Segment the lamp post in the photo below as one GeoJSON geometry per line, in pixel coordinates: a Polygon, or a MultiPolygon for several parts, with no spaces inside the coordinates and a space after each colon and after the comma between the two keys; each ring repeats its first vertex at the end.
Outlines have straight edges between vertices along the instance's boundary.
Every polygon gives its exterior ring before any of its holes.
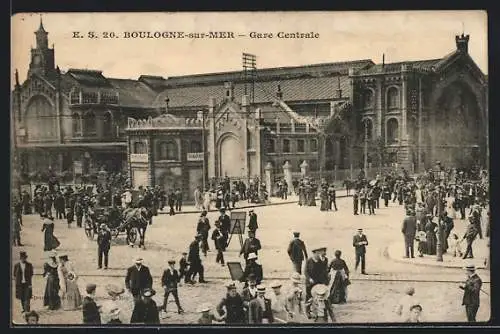
{"type": "Polygon", "coordinates": [[[438,219],[437,244],[436,245],[436,253],[437,257],[436,258],[437,262],[443,262],[443,256],[444,236],[444,223],[441,218],[440,216],[438,219]]]}
{"type": "Polygon", "coordinates": [[[365,120],[364,123],[364,128],[365,132],[364,137],[364,166],[365,174],[367,177],[368,165],[368,120],[365,120]]]}

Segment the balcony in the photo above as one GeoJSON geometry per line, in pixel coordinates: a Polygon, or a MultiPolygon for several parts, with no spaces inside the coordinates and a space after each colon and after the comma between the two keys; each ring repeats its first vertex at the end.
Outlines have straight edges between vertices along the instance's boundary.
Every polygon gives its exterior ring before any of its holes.
{"type": "Polygon", "coordinates": [[[94,92],[72,91],[70,94],[70,105],[94,105],[98,104],[111,105],[119,105],[119,92],[108,92],[100,91],[94,92]]]}

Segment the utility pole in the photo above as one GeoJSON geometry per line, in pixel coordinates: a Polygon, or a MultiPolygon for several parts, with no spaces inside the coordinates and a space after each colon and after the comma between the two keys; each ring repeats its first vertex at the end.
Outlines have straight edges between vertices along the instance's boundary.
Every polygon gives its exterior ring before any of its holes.
{"type": "Polygon", "coordinates": [[[205,110],[202,110],[202,133],[203,153],[203,178],[202,184],[203,182],[203,187],[202,192],[204,193],[206,189],[206,148],[207,144],[206,141],[206,132],[205,128],[206,124],[206,119],[205,110]]]}
{"type": "Polygon", "coordinates": [[[252,79],[251,80],[250,100],[253,105],[255,97],[254,94],[255,83],[256,71],[256,56],[252,54],[247,53],[243,53],[242,56],[243,67],[244,73],[244,94],[247,95],[247,82],[250,77],[252,79]]]}
{"type": "Polygon", "coordinates": [[[368,120],[365,120],[364,123],[365,132],[364,139],[364,167],[365,175],[367,178],[368,172],[368,120]]]}
{"type": "Polygon", "coordinates": [[[438,216],[438,227],[437,236],[436,253],[437,257],[436,258],[437,262],[443,262],[443,256],[444,236],[444,223],[441,218],[441,216],[438,216]]]}

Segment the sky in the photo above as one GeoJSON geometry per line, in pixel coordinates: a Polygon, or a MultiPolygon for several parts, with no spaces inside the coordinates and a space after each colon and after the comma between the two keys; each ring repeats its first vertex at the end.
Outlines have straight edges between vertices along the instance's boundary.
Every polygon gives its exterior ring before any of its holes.
{"type": "MultiPolygon", "coordinates": [[[[488,74],[487,29],[487,15],[485,11],[386,11],[382,12],[271,12],[245,13],[241,12],[223,13],[218,12],[206,13],[42,13],[43,24],[49,35],[49,45],[55,44],[56,65],[63,71],[73,68],[101,70],[106,77],[137,79],[141,75],[157,75],[165,77],[190,74],[230,71],[242,70],[242,51],[257,55],[257,68],[297,66],[309,64],[368,59],[380,64],[384,53],[386,63],[399,61],[440,58],[456,49],[455,36],[464,32],[470,35],[469,54],[484,73],[488,74]],[[125,33],[134,31],[180,31],[187,32],[229,31],[246,36],[230,39],[123,39],[125,33]],[[320,34],[318,39],[280,39],[275,36],[279,32],[312,32],[320,34]],[[249,37],[250,32],[273,33],[273,39],[253,39],[249,37]],[[95,31],[100,39],[72,38],[74,30],[87,37],[88,31],[95,31]],[[119,38],[103,38],[106,33],[114,32],[119,38]]],[[[40,22],[40,13],[12,15],[11,76],[14,84],[14,70],[18,69],[21,82],[25,81],[30,60],[30,48],[35,46],[35,34],[40,22]]]]}

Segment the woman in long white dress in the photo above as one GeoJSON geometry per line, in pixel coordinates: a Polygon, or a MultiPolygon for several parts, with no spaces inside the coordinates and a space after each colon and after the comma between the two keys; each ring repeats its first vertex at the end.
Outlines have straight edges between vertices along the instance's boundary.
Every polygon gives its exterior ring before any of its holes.
{"type": "Polygon", "coordinates": [[[76,274],[75,269],[73,265],[68,259],[68,255],[59,256],[60,263],[58,267],[58,274],[59,278],[61,295],[62,299],[62,305],[64,310],[75,310],[79,308],[82,304],[82,298],[78,286],[77,281],[78,277],[76,274]]]}
{"type": "Polygon", "coordinates": [[[454,207],[455,197],[450,193],[446,199],[446,210],[450,218],[455,219],[456,217],[456,211],[454,207]]]}

